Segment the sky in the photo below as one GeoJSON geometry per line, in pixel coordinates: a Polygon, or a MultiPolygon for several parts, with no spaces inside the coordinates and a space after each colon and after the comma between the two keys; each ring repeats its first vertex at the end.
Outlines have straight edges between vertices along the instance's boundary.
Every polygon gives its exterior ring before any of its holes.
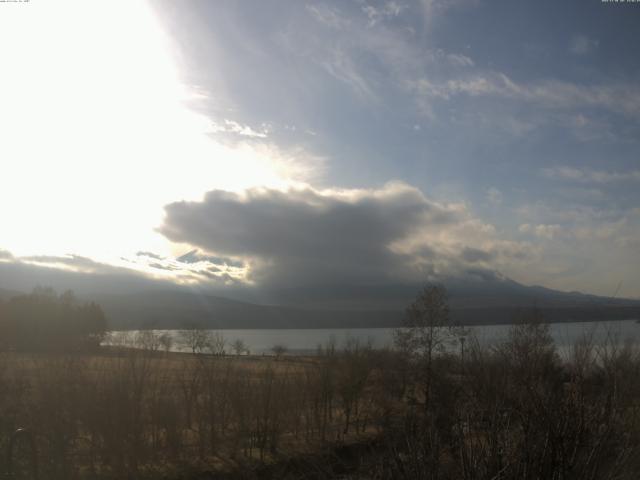
{"type": "Polygon", "coordinates": [[[394,285],[490,274],[561,290],[640,298],[640,55],[640,2],[518,0],[312,1],[56,1],[0,2],[0,270],[0,288],[9,288],[16,268],[152,279],[169,283],[217,288],[246,285],[253,288],[394,285]]]}

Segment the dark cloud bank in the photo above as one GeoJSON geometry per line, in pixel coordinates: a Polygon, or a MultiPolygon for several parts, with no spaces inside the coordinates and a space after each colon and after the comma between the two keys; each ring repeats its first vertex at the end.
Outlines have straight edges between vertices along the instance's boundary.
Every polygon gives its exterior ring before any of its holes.
{"type": "MultiPolygon", "coordinates": [[[[391,184],[379,190],[320,192],[311,189],[283,191],[263,189],[251,190],[242,195],[221,191],[210,191],[201,202],[178,202],[166,206],[166,219],[159,231],[174,242],[186,243],[217,254],[245,258],[251,266],[248,279],[264,287],[383,285],[401,282],[414,282],[432,273],[424,258],[438,254],[431,245],[421,244],[418,252],[392,248],[395,243],[409,240],[423,229],[447,229],[461,221],[460,212],[427,199],[418,190],[403,184],[391,184]]],[[[490,253],[478,251],[472,260],[490,257],[490,253]]]]}

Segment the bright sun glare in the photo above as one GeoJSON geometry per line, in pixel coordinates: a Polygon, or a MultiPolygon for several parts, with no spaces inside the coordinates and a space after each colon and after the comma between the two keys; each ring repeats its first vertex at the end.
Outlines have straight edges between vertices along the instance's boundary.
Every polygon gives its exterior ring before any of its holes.
{"type": "Polygon", "coordinates": [[[210,119],[186,109],[184,102],[189,99],[189,91],[182,86],[171,55],[170,44],[149,6],[141,1],[90,2],[83,0],[8,4],[0,18],[0,56],[3,60],[3,72],[0,81],[0,154],[3,181],[0,196],[3,247],[17,255],[76,253],[112,263],[136,250],[147,249],[168,255],[173,247],[153,229],[162,222],[164,204],[183,199],[195,199],[211,188],[238,190],[259,184],[283,188],[288,182],[287,175],[267,151],[247,146],[233,148],[214,141],[207,133],[211,131],[210,119]]]}

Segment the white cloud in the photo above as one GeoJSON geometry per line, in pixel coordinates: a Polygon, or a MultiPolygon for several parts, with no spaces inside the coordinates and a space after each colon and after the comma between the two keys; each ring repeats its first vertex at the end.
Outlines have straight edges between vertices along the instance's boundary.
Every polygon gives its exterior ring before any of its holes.
{"type": "Polygon", "coordinates": [[[543,224],[535,225],[527,224],[523,224],[519,226],[519,231],[522,233],[532,234],[540,238],[544,238],[550,240],[559,235],[562,231],[562,227],[559,225],[547,225],[543,224]]]}
{"type": "Polygon", "coordinates": [[[317,4],[315,5],[307,5],[307,11],[319,22],[334,29],[342,29],[347,28],[351,25],[351,21],[346,17],[341,14],[339,10],[322,4],[317,4]]]}
{"type": "Polygon", "coordinates": [[[539,246],[544,254],[540,256],[535,265],[516,272],[516,278],[525,282],[542,283],[552,288],[571,289],[610,294],[621,279],[627,286],[627,294],[637,291],[634,281],[640,268],[640,213],[634,208],[625,209],[617,208],[598,208],[581,205],[558,205],[546,199],[515,210],[519,218],[526,222],[519,227],[520,233],[545,240],[539,246]]]}
{"type": "Polygon", "coordinates": [[[473,60],[469,57],[465,55],[461,54],[446,54],[445,58],[450,65],[458,67],[473,67],[475,64],[473,60]]]}
{"type": "Polygon", "coordinates": [[[377,101],[377,96],[374,92],[369,80],[363,75],[351,55],[344,51],[342,48],[338,47],[329,52],[328,58],[321,63],[325,70],[332,76],[348,85],[357,95],[363,99],[373,101],[377,101]]]}
{"type": "Polygon", "coordinates": [[[255,130],[247,125],[243,125],[232,120],[224,119],[222,123],[212,122],[211,125],[211,133],[230,133],[245,137],[256,138],[267,138],[269,129],[268,130],[268,125],[262,125],[260,130],[255,130]]]}
{"type": "MultiPolygon", "coordinates": [[[[310,57],[332,76],[348,85],[362,100],[379,103],[388,93],[379,90],[380,85],[404,90],[415,80],[431,69],[452,68],[457,70],[474,66],[473,59],[459,52],[449,52],[415,43],[415,33],[402,14],[411,7],[392,1],[377,6],[361,4],[366,20],[326,6],[315,5],[307,9],[319,24],[332,30],[310,31],[301,36],[298,31],[292,32],[296,40],[288,38],[281,40],[292,53],[304,52],[305,57],[310,57]],[[398,25],[392,25],[382,19],[398,18],[398,25]],[[371,69],[371,58],[382,68],[371,69]]],[[[437,1],[425,8],[441,10],[454,6],[454,2],[437,1]]]]}
{"type": "Polygon", "coordinates": [[[581,169],[565,166],[557,166],[543,169],[542,173],[546,176],[553,179],[585,183],[603,184],[621,182],[640,182],[640,170],[636,170],[628,172],[602,171],[585,168],[581,169]]]}
{"type": "Polygon", "coordinates": [[[385,19],[396,17],[408,7],[395,1],[389,1],[378,7],[367,4],[361,6],[361,8],[369,20],[369,26],[374,26],[379,22],[385,19]]]}
{"type": "Polygon", "coordinates": [[[468,8],[477,6],[480,2],[480,0],[419,0],[419,4],[421,5],[423,14],[423,19],[425,26],[430,26],[436,17],[446,12],[447,10],[455,8],[468,8]]]}
{"type": "Polygon", "coordinates": [[[616,83],[595,85],[582,85],[556,80],[547,80],[529,84],[516,82],[503,73],[489,72],[441,81],[434,81],[426,77],[409,82],[409,86],[425,100],[434,99],[442,99],[447,100],[459,95],[466,95],[471,97],[492,96],[529,102],[550,109],[568,109],[586,107],[595,107],[630,116],[640,116],[640,88],[635,84],[616,83]]]}

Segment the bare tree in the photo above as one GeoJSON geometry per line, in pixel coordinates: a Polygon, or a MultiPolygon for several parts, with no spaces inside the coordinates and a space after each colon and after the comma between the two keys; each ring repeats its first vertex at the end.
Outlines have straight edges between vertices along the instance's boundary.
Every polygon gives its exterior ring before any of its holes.
{"type": "Polygon", "coordinates": [[[135,337],[135,343],[136,347],[146,351],[154,352],[158,351],[161,346],[160,337],[150,330],[142,330],[137,333],[135,337]]]}
{"type": "Polygon", "coordinates": [[[372,370],[371,359],[372,346],[370,342],[363,346],[357,338],[349,338],[346,342],[344,348],[339,356],[339,369],[337,373],[337,391],[340,398],[344,419],[344,434],[349,433],[349,428],[355,418],[357,428],[358,417],[362,400],[367,382],[372,370]]]}
{"type": "Polygon", "coordinates": [[[209,341],[209,336],[206,330],[200,329],[187,329],[179,332],[180,343],[191,350],[193,354],[202,353],[207,349],[209,341]]]}
{"type": "Polygon", "coordinates": [[[417,375],[423,388],[425,407],[428,408],[433,366],[433,358],[435,353],[444,351],[447,345],[452,342],[457,329],[451,320],[447,293],[445,287],[441,285],[427,285],[407,309],[403,326],[394,332],[394,343],[398,349],[417,362],[417,375]]]}
{"type": "Polygon", "coordinates": [[[172,336],[168,333],[164,332],[166,333],[161,334],[158,339],[161,346],[167,354],[170,351],[173,345],[173,340],[172,336]]]}
{"type": "Polygon", "coordinates": [[[213,355],[221,356],[225,356],[225,351],[226,341],[223,335],[219,332],[206,332],[207,337],[205,343],[207,351],[213,355]]]}
{"type": "Polygon", "coordinates": [[[277,360],[279,360],[282,356],[286,354],[288,350],[286,346],[282,344],[275,344],[271,349],[277,360]]]}
{"type": "Polygon", "coordinates": [[[236,355],[239,356],[243,354],[247,351],[247,347],[245,343],[242,339],[237,339],[232,342],[231,347],[236,355]]]}

